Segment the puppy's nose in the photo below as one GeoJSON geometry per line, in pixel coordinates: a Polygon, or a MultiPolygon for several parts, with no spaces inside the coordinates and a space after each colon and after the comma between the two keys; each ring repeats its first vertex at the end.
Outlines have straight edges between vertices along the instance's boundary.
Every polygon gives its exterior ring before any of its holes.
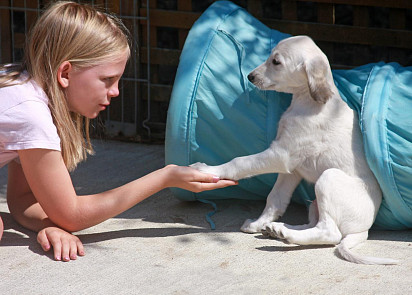
{"type": "Polygon", "coordinates": [[[254,75],[250,73],[248,76],[248,80],[253,83],[253,82],[255,78],[255,76],[254,75]]]}

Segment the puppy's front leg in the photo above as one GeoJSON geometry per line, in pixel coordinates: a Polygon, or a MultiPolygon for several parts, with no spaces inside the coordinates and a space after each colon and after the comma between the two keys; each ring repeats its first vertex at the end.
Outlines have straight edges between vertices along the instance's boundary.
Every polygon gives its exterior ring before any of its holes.
{"type": "Polygon", "coordinates": [[[190,166],[200,171],[218,176],[223,179],[237,180],[250,177],[257,175],[269,173],[290,173],[287,165],[289,162],[288,154],[282,149],[276,149],[273,144],[270,148],[260,153],[252,155],[234,158],[234,159],[224,164],[216,166],[209,166],[203,163],[195,163],[190,166]]]}
{"type": "Polygon", "coordinates": [[[256,220],[249,219],[245,221],[241,228],[242,232],[253,233],[260,232],[269,223],[275,221],[283,215],[287,208],[290,202],[293,192],[302,179],[302,177],[296,173],[290,174],[279,174],[276,182],[274,186],[269,194],[266,202],[266,206],[260,217],[256,220]]]}

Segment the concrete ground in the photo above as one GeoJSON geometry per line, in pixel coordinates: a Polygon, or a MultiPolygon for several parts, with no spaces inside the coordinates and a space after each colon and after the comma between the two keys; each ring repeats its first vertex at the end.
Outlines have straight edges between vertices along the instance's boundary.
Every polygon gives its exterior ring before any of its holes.
{"type": "MultiPolygon", "coordinates": [[[[6,168],[1,168],[0,173],[0,212],[5,224],[5,232],[0,243],[0,294],[7,294],[214,294],[412,294],[412,231],[371,231],[369,240],[355,249],[360,254],[397,259],[401,263],[393,266],[376,266],[358,265],[344,261],[336,256],[333,247],[308,247],[289,245],[277,240],[266,238],[259,234],[246,234],[238,231],[245,219],[259,216],[265,202],[227,200],[217,201],[218,211],[213,217],[217,230],[211,230],[204,215],[212,209],[210,205],[194,202],[180,202],[167,190],[162,191],[120,215],[89,229],[76,233],[85,245],[86,256],[70,262],[55,262],[50,253],[44,253],[36,241],[36,234],[19,226],[10,216],[5,199],[7,179],[6,168]]],[[[73,182],[79,194],[93,193],[113,188],[163,166],[164,160],[163,146],[116,142],[94,141],[96,155],[90,158],[73,173],[73,182]]],[[[306,208],[292,204],[282,220],[292,223],[303,223],[306,219],[306,208]]]]}

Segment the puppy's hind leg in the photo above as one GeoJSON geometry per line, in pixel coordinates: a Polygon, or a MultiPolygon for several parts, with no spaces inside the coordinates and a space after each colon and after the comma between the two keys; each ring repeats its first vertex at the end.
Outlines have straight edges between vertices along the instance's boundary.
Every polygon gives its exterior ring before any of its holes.
{"type": "Polygon", "coordinates": [[[302,230],[296,230],[292,227],[274,222],[266,226],[266,230],[269,235],[283,239],[291,243],[302,245],[319,244],[338,244],[337,250],[343,258],[351,262],[363,264],[393,264],[398,263],[394,260],[385,258],[365,257],[360,256],[350,251],[351,248],[365,241],[368,236],[368,230],[372,225],[379,203],[379,190],[371,189],[367,189],[367,185],[362,179],[350,176],[338,169],[327,169],[318,180],[315,186],[316,195],[319,213],[319,221],[315,227],[302,230]]]}
{"type": "Polygon", "coordinates": [[[301,180],[301,176],[296,173],[290,174],[279,174],[276,182],[274,186],[268,196],[265,209],[257,220],[249,219],[245,221],[241,228],[242,232],[252,233],[261,232],[265,225],[276,220],[283,215],[287,208],[290,202],[291,197],[293,192],[301,180]]]}
{"type": "Polygon", "coordinates": [[[279,228],[281,227],[285,227],[291,230],[303,230],[315,227],[319,220],[319,212],[317,207],[317,203],[316,198],[312,203],[309,208],[309,221],[307,224],[299,225],[292,225],[279,222],[276,222],[276,226],[275,225],[265,224],[262,229],[262,234],[265,236],[271,236],[275,238],[277,238],[278,237],[276,233],[277,232],[273,230],[274,226],[279,228]]]}
{"type": "Polygon", "coordinates": [[[335,245],[339,243],[342,238],[342,234],[339,227],[340,211],[347,209],[343,207],[339,208],[337,199],[344,198],[335,184],[342,178],[337,178],[340,174],[338,169],[329,169],[322,174],[316,183],[315,187],[316,199],[311,205],[309,212],[309,224],[296,226],[275,222],[265,225],[264,234],[277,238],[287,240],[287,242],[302,245],[318,245],[325,244],[335,245]]]}
{"type": "Polygon", "coordinates": [[[300,245],[336,245],[341,240],[342,236],[335,222],[329,216],[325,216],[317,223],[315,227],[309,227],[310,225],[293,226],[286,224],[275,222],[267,224],[264,230],[264,235],[270,235],[271,237],[283,239],[289,243],[300,245]]]}

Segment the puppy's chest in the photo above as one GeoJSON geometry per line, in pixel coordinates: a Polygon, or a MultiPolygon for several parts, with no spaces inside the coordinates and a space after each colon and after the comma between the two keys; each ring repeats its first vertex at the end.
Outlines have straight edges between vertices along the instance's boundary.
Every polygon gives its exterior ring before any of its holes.
{"type": "Polygon", "coordinates": [[[343,168],[353,161],[352,157],[353,153],[351,146],[352,138],[352,133],[350,128],[344,128],[331,124],[323,124],[318,121],[287,120],[284,128],[279,128],[278,139],[279,143],[287,149],[291,162],[299,174],[307,180],[314,183],[326,169],[333,168],[343,168]]]}
{"type": "Polygon", "coordinates": [[[308,157],[304,159],[303,159],[302,163],[296,168],[296,171],[306,180],[310,182],[315,183],[322,173],[333,163],[321,163],[323,162],[321,157],[315,158],[317,157],[308,157]]]}

